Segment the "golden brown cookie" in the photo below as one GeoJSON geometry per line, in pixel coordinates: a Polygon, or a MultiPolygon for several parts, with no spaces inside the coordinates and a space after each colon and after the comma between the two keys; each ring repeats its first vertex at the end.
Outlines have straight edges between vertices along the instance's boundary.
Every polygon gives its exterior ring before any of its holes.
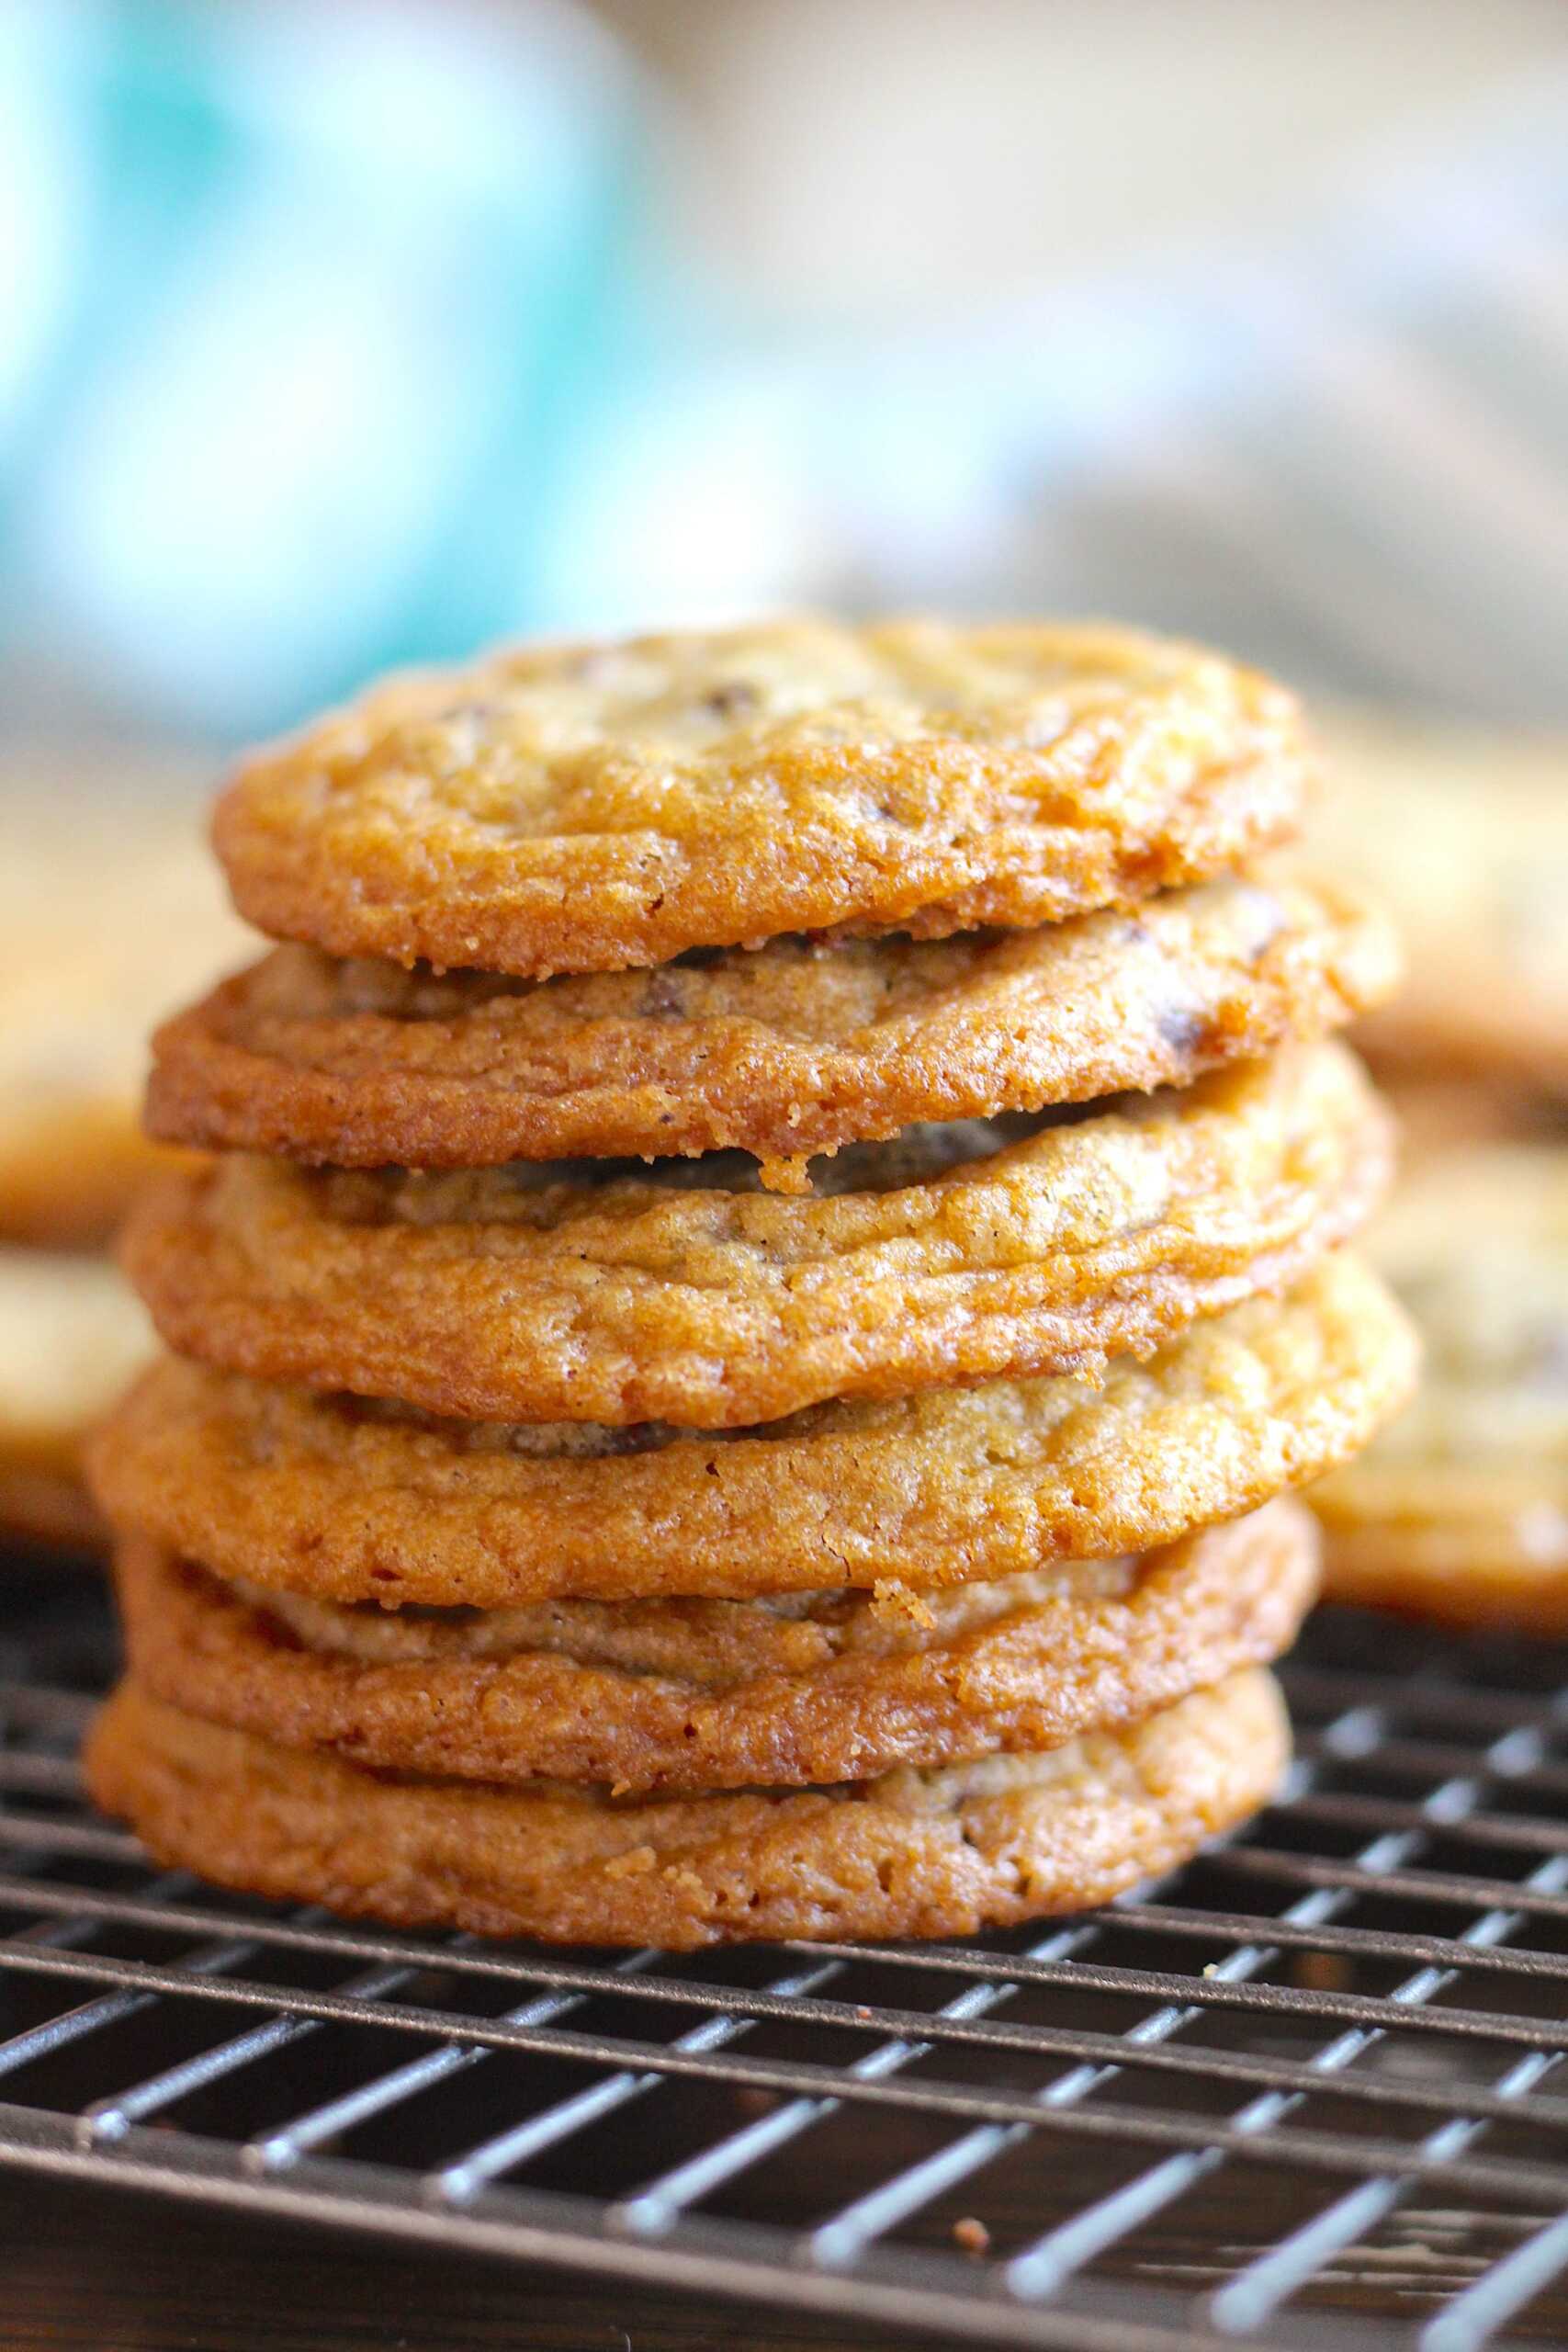
{"type": "Polygon", "coordinates": [[[892,1144],[852,1148],[827,1162],[807,1199],[759,1193],[750,1163],[718,1155],[624,1176],[614,1163],[569,1163],[445,1175],[315,1172],[246,1156],[152,1187],[127,1225],[124,1261],[172,1347],[222,1368],[387,1397],[473,1418],[728,1427],[773,1419],[829,1396],[892,1396],[1004,1374],[1097,1371],[1111,1354],[1148,1351],[1194,1319],[1291,1282],[1360,1221],[1385,1182],[1388,1126],[1353,1056],[1325,1044],[1211,1074],[1192,1086],[1034,1123],[1010,1146],[999,1123],[913,1129],[892,1144]]]}
{"type": "Polygon", "coordinates": [[[187,1716],[125,1683],[99,1716],[85,1758],[91,1793],[107,1811],[128,1817],[156,1858],[236,1888],[408,1926],[449,1926],[485,1935],[679,1949],[740,1939],[970,1935],[983,1927],[1090,1906],[1185,1860],[1210,1838],[1236,1826],[1274,1793],[1289,1757],[1288,1724],[1273,1678],[1253,1668],[1123,1732],[1094,1734],[1037,1756],[1015,1755],[817,1790],[757,1790],[689,1798],[615,1799],[602,1790],[553,1782],[519,1790],[387,1776],[187,1716]]]}
{"type": "Polygon", "coordinates": [[[0,1529],[36,1540],[84,1547],[100,1544],[106,1532],[84,1489],[79,1456],[86,1433],[152,1352],[152,1336],[144,1312],[116,1270],[107,1262],[72,1254],[0,1248],[0,1529]]]}
{"type": "Polygon", "coordinates": [[[1312,1496],[1325,1526],[1331,1596],[1469,1624],[1517,1623],[1568,1634],[1568,1147],[1494,1144],[1438,1154],[1414,1170],[1374,1233],[1372,1249],[1423,1331],[1427,1367],[1415,1402],[1365,1453],[1327,1480],[1312,1496]]]}
{"type": "Polygon", "coordinates": [[[1336,1027],[1387,997],[1398,975],[1393,932],[1362,906],[1325,886],[1230,877],[1149,900],[1134,916],[1104,911],[1034,932],[969,934],[943,941],[773,942],[761,950],[702,951],[685,964],[533,983],[465,972],[440,978],[385,962],[337,962],[299,945],[278,950],[164,1027],[155,1041],[148,1119],[165,1139],[348,1166],[473,1167],[573,1155],[659,1157],[739,1147],[764,1159],[763,1182],[804,1191],[809,1155],[892,1135],[913,1123],[977,1117],[1190,1081],[1204,1069],[1336,1027]]]}
{"type": "Polygon", "coordinates": [[[1306,770],[1296,707],[1280,688],[1201,649],[1115,628],[894,622],[862,628],[807,620],[603,643],[525,645],[459,670],[394,678],[300,737],[254,755],[220,801],[213,836],[240,910],[263,930],[331,951],[536,977],[662,963],[697,945],[756,944],[782,933],[841,926],[923,932],[1043,923],[1230,870],[1294,829],[1306,770]]]}
{"type": "Polygon", "coordinates": [[[96,1247],[112,1232],[137,1182],[173,1155],[154,1149],[140,1131],[139,1106],[150,1025],[246,952],[247,935],[226,908],[203,851],[194,812],[105,806],[96,797],[90,806],[6,804],[0,866],[0,1238],[53,1247],[96,1247]]]}
{"type": "Polygon", "coordinates": [[[499,1609],[570,1597],[612,1600],[663,1593],[761,1596],[897,1580],[928,1589],[1025,1572],[1062,1559],[1152,1549],[1318,1476],[1356,1452],[1411,1391],[1416,1357],[1410,1327],[1377,1279],[1343,1253],[1321,1264],[1283,1300],[1254,1299],[1190,1330],[1147,1361],[1113,1360],[1098,1389],[1070,1378],[995,1382],[892,1400],[824,1404],[782,1423],[709,1437],[655,1428],[457,1423],[164,1360],[145,1376],[94,1441],[93,1475],[109,1515],[231,1580],[339,1601],[499,1609]]]}
{"type": "Polygon", "coordinates": [[[353,1609],[228,1586],[141,1538],[121,1544],[116,1569],[130,1673],[147,1693],[189,1713],[298,1747],[326,1747],[368,1768],[510,1783],[549,1778],[673,1793],[871,1779],[899,1765],[932,1767],[1003,1751],[1040,1751],[1092,1730],[1119,1729],[1247,1665],[1269,1663],[1291,1644],[1316,1591],[1316,1525],[1301,1507],[1280,1499],[1250,1517],[1134,1559],[1069,1563],[928,1596],[900,1585],[767,1601],[673,1599],[616,1603],[560,1602],[481,1614],[353,1609]]]}
{"type": "Polygon", "coordinates": [[[1332,786],[1315,818],[1314,845],[1332,870],[1362,881],[1386,903],[1404,941],[1410,965],[1405,986],[1364,1028],[1365,1046],[1381,1065],[1568,1091],[1568,740],[1539,739],[1375,714],[1331,716],[1325,729],[1332,786]]]}

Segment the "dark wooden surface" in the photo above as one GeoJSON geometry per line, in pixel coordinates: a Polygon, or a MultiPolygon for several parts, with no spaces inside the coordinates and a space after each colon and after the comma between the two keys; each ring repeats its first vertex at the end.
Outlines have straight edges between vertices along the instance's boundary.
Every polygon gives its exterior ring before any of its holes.
{"type": "Polygon", "coordinates": [[[155,2199],[0,2177],[0,2352],[871,2352],[895,2337],[722,2305],[658,2298],[604,2284],[466,2258],[458,2260],[177,2208],[155,2199]]]}
{"type": "MultiPolygon", "coordinates": [[[[136,2194],[84,2188],[0,2173],[0,2352],[876,2352],[897,2346],[917,2352],[909,2335],[715,2301],[660,2295],[575,2277],[193,2210],[136,2194]]],[[[1461,2259],[1448,2276],[1436,2246],[1408,2276],[1390,2275],[1385,2266],[1347,2267],[1316,2313],[1322,2345],[1367,2345],[1367,2323],[1404,2327],[1474,2274],[1461,2259]]],[[[1210,2233],[1174,2233],[1142,2282],[1189,2309],[1196,2273],[1214,2278],[1210,2233]]],[[[1525,2330],[1531,2347],[1566,2343],[1554,2304],[1525,2330]]],[[[1232,2189],[1232,2222],[1246,2233],[1250,2199],[1232,2189]]]]}

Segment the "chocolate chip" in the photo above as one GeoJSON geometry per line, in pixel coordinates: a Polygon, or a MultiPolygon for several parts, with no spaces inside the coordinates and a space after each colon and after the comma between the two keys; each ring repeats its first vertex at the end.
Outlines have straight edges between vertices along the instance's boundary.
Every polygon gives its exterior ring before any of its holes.
{"type": "Polygon", "coordinates": [[[753,684],[742,680],[723,682],[711,690],[704,699],[704,707],[714,716],[723,718],[736,718],[756,710],[761,701],[759,691],[753,684]]]}
{"type": "Polygon", "coordinates": [[[595,644],[584,647],[573,661],[562,664],[565,673],[575,677],[583,684],[592,686],[606,684],[614,677],[619,662],[619,649],[614,646],[595,644]]]}
{"type": "Polygon", "coordinates": [[[669,1442],[670,1433],[666,1426],[657,1422],[643,1422],[603,1430],[599,1450],[606,1456],[630,1456],[660,1450],[669,1442]]]}
{"type": "Polygon", "coordinates": [[[1161,1010],[1156,1016],[1156,1027],[1161,1039],[1176,1053],[1185,1057],[1194,1053],[1203,1041],[1207,1033],[1207,1022],[1202,1014],[1189,1007],[1170,1006],[1161,1010]]]}
{"type": "Polygon", "coordinates": [[[641,1010],[647,1016],[665,1019],[680,1017],[683,1011],[683,991],[680,980],[666,968],[659,967],[648,973],[643,990],[641,1010]]]}
{"type": "Polygon", "coordinates": [[[1533,1335],[1528,1375],[1533,1385],[1551,1391],[1568,1389],[1568,1327],[1555,1322],[1547,1325],[1533,1335]]]}

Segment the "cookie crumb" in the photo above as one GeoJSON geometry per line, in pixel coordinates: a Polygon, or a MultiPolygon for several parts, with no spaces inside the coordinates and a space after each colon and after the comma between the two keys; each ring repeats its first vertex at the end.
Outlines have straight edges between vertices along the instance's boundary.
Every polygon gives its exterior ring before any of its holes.
{"type": "Polygon", "coordinates": [[[879,1619],[891,1623],[902,1621],[926,1630],[933,1629],[938,1623],[935,1611],[918,1591],[896,1580],[882,1579],[873,1585],[872,1612],[879,1619]]]}
{"type": "Polygon", "coordinates": [[[809,1168],[809,1155],[788,1155],[764,1152],[758,1155],[759,1182],[764,1190],[775,1193],[796,1196],[809,1194],[813,1189],[809,1168]]]}
{"type": "Polygon", "coordinates": [[[605,1876],[616,1880],[632,1876],[645,1875],[655,1868],[658,1858],[652,1846],[641,1845],[611,1859],[604,1865],[605,1876]]]}
{"type": "Polygon", "coordinates": [[[1303,1989],[1328,1992],[1343,1991],[1352,1984],[1353,1973],[1346,1960],[1338,1954],[1308,1950],[1296,1955],[1292,1967],[1292,1974],[1296,1984],[1303,1989]]]}

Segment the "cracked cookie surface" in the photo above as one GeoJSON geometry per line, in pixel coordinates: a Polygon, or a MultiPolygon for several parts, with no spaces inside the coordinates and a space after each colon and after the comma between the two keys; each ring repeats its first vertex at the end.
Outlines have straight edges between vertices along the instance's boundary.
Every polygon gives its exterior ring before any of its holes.
{"type": "Polygon", "coordinates": [[[411,972],[389,962],[337,962],[304,946],[282,947],[164,1027],[155,1040],[149,1124],[164,1139],[345,1166],[475,1167],[568,1155],[666,1157],[736,1147],[759,1155],[775,1189],[806,1189],[806,1158],[925,1122],[982,1116],[1188,1082],[1205,1069],[1339,1026],[1388,996],[1398,972],[1391,929],[1355,899],[1322,885],[1257,876],[1164,894],[1128,915],[1106,911],[1034,932],[972,933],[940,941],[776,939],[759,951],[714,951],[657,968],[527,983],[481,974],[411,972]]]}
{"type": "Polygon", "coordinates": [[[394,678],[313,728],[246,761],[218,806],[213,837],[240,910],[264,931],[332,951],[533,977],[662,963],[694,946],[755,944],[787,932],[901,927],[926,933],[1047,922],[1228,871],[1294,830],[1308,767],[1294,701],[1281,688],[1201,649],[1111,627],[891,622],[859,628],[813,619],[593,644],[522,646],[458,670],[394,678]]]}
{"type": "Polygon", "coordinates": [[[743,1597],[897,1581],[930,1589],[1021,1573],[1056,1560],[1149,1550],[1319,1476],[1353,1453],[1407,1396],[1416,1370],[1414,1334],[1384,1286],[1352,1257],[1336,1252],[1283,1298],[1253,1299],[1189,1330],[1146,1361],[1113,1360],[1098,1389],[1065,1376],[928,1390],[904,1399],[824,1404],[782,1422],[715,1437],[655,1427],[465,1423],[220,1373],[168,1357],[152,1369],[96,1435],[91,1455],[99,1497],[115,1521],[234,1580],[347,1604],[367,1600],[492,1610],[570,1597],[615,1600],[671,1592],[743,1597]]]}
{"type": "Polygon", "coordinates": [[[384,1397],[468,1418],[728,1427],[773,1419],[829,1396],[896,1395],[1008,1374],[1097,1373],[1110,1355],[1147,1351],[1196,1318],[1287,1284],[1362,1220],[1386,1179],[1389,1128],[1353,1056],[1332,1044],[1292,1048],[1169,1091],[1016,1125],[1001,1121],[910,1129],[889,1144],[851,1148],[826,1162],[806,1199],[761,1193],[751,1164],[722,1154],[624,1175],[615,1162],[547,1163],[452,1174],[316,1171],[242,1155],[150,1188],[127,1225],[123,1259],[171,1347],[220,1368],[384,1397]]]}

